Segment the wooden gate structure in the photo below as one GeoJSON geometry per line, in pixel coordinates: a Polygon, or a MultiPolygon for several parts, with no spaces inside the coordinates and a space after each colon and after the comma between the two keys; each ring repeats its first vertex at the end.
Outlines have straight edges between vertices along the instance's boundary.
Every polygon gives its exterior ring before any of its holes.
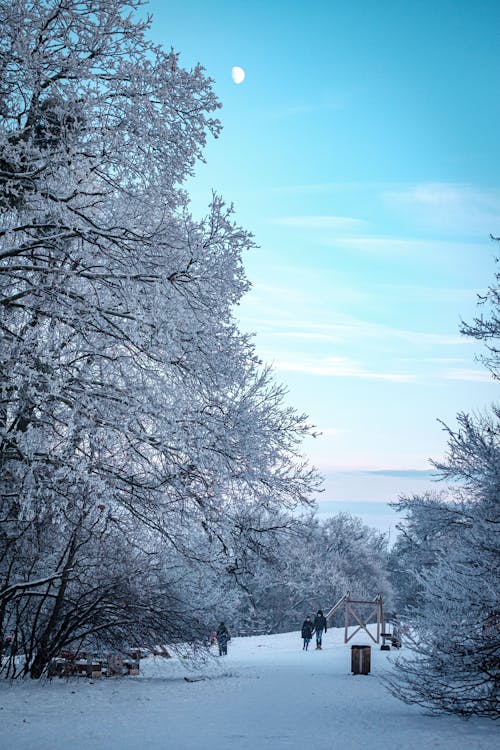
{"type": "Polygon", "coordinates": [[[384,621],[382,597],[380,593],[372,600],[367,600],[351,599],[350,592],[348,592],[334,605],[326,615],[327,621],[332,617],[334,613],[342,607],[345,607],[345,625],[344,642],[346,643],[357,634],[360,630],[364,630],[373,641],[378,644],[380,640],[381,630],[384,621]],[[371,618],[376,618],[376,639],[366,626],[371,618]],[[371,605],[365,618],[356,608],[359,605],[371,605]],[[358,626],[351,635],[347,634],[351,617],[354,619],[358,626]]]}

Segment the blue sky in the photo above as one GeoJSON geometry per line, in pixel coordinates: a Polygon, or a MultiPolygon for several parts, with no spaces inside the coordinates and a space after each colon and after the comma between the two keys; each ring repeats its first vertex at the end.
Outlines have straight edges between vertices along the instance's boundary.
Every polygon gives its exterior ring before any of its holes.
{"type": "Polygon", "coordinates": [[[453,427],[457,411],[483,410],[497,395],[497,386],[474,358],[483,348],[459,335],[460,319],[470,320],[478,312],[476,296],[494,280],[496,247],[488,234],[500,234],[500,188],[498,135],[500,108],[500,3],[487,0],[380,1],[252,2],[153,0],[147,8],[153,13],[152,39],[179,52],[183,67],[203,64],[223,105],[219,115],[224,127],[221,137],[208,143],[205,160],[188,186],[195,215],[201,215],[214,189],[235,206],[236,220],[254,233],[258,247],[243,260],[253,288],[237,312],[243,329],[254,332],[258,355],[275,366],[279,379],[288,386],[290,403],[307,413],[323,434],[305,444],[305,451],[326,477],[323,507],[360,508],[433,486],[428,459],[443,457],[447,439],[438,418],[453,427]],[[235,65],[245,68],[246,80],[237,86],[230,77],[235,65]]]}

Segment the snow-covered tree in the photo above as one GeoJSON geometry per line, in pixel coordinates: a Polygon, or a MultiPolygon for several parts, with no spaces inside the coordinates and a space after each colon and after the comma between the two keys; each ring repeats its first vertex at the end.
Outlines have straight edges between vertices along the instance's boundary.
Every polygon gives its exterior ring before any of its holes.
{"type": "Polygon", "coordinates": [[[408,647],[414,652],[412,657],[398,659],[399,679],[393,683],[394,692],[408,702],[414,702],[439,711],[492,716],[498,716],[500,691],[500,611],[498,595],[500,588],[500,518],[499,509],[500,475],[500,410],[494,408],[492,416],[473,419],[466,415],[459,415],[460,430],[449,433],[449,456],[438,467],[444,477],[458,482],[446,498],[422,498],[401,502],[408,519],[402,526],[427,528],[426,545],[416,545],[415,555],[421,566],[414,564],[414,575],[420,585],[420,601],[409,610],[412,629],[408,647]]]}
{"type": "Polygon", "coordinates": [[[326,612],[340,597],[349,591],[355,596],[372,599],[380,592],[387,604],[391,606],[391,590],[387,575],[387,553],[385,536],[363,525],[359,519],[345,514],[339,514],[325,520],[318,520],[314,513],[298,517],[290,517],[288,528],[285,527],[285,519],[278,519],[274,530],[270,529],[270,541],[263,550],[250,549],[245,559],[234,572],[236,586],[231,607],[225,613],[226,620],[236,623],[241,632],[281,632],[298,629],[307,613],[313,614],[319,607],[326,612]]]}
{"type": "MultiPolygon", "coordinates": [[[[483,312],[470,323],[462,322],[461,333],[485,342],[488,353],[480,358],[490,371],[495,379],[500,379],[500,347],[498,342],[500,338],[500,273],[496,272],[494,281],[485,294],[479,297],[479,302],[483,312]]],[[[492,237],[490,238],[500,243],[500,237],[492,237]]]]}
{"type": "MultiPolygon", "coordinates": [[[[449,488],[438,497],[402,498],[398,508],[407,515],[402,525],[405,540],[399,547],[403,554],[399,564],[407,564],[409,576],[419,585],[418,597],[408,609],[411,620],[410,647],[412,656],[398,660],[391,690],[408,703],[417,703],[436,711],[498,717],[500,692],[500,505],[500,407],[493,405],[487,413],[474,415],[458,414],[456,430],[448,429],[448,453],[445,460],[433,463],[442,479],[450,482],[449,488]]],[[[467,332],[489,340],[488,364],[494,374],[498,374],[498,349],[494,332],[498,319],[498,296],[491,321],[476,322],[467,332]]]]}
{"type": "Polygon", "coordinates": [[[449,523],[443,526],[443,511],[448,508],[446,493],[427,492],[423,496],[415,495],[401,498],[391,506],[405,517],[397,526],[399,533],[389,555],[389,576],[394,588],[395,596],[395,610],[400,617],[404,617],[408,609],[414,609],[422,603],[424,595],[424,588],[421,582],[421,574],[435,565],[440,553],[452,542],[456,529],[452,522],[453,516],[449,516],[449,523]]]}
{"type": "Polygon", "coordinates": [[[146,39],[150,21],[137,15],[139,0],[12,0],[0,3],[0,388],[0,456],[2,473],[0,519],[0,602],[15,602],[0,625],[22,631],[21,612],[28,616],[27,596],[39,599],[40,589],[18,588],[14,600],[1,595],[19,583],[50,578],[43,631],[52,643],[65,608],[51,609],[51,602],[64,602],[94,544],[112,550],[109,534],[102,543],[102,524],[115,535],[133,530],[138,547],[143,534],[150,534],[182,558],[199,560],[196,528],[211,541],[202,563],[231,558],[234,525],[239,521],[233,501],[261,506],[265,516],[306,501],[319,480],[300,458],[300,440],[309,430],[304,417],[283,405],[283,388],[260,366],[249,338],[239,332],[231,312],[247,289],[241,254],[253,245],[250,235],[233,222],[230,209],[215,195],[205,220],[193,221],[182,184],[202,154],[207,132],[217,136],[221,125],[210,115],[219,105],[201,67],[183,70],[175,52],[166,53],[146,39]]]}

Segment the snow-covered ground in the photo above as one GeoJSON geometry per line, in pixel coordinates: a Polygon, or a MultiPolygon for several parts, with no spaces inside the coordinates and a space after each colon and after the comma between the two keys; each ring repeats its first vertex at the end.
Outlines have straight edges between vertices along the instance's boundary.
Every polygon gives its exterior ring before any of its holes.
{"type": "MultiPolygon", "coordinates": [[[[408,706],[393,698],[383,687],[380,679],[389,667],[388,660],[393,654],[372,644],[370,676],[350,674],[351,643],[343,644],[343,630],[329,630],[324,638],[323,651],[303,651],[299,633],[232,639],[227,657],[217,657],[203,667],[185,659],[148,658],[141,662],[141,676],[90,680],[83,677],[39,682],[0,682],[0,747],[5,750],[265,750],[314,748],[318,750],[401,750],[497,750],[500,744],[497,722],[484,719],[463,720],[452,716],[429,716],[416,706],[408,706]]],[[[353,643],[369,642],[359,634],[353,643]]]]}

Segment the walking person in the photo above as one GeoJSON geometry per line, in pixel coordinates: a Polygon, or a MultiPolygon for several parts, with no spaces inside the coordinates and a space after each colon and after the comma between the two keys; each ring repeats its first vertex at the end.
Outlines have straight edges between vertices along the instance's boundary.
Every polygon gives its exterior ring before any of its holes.
{"type": "Polygon", "coordinates": [[[219,656],[227,655],[227,645],[230,638],[229,632],[226,627],[224,622],[221,622],[218,627],[216,633],[217,640],[219,648],[219,656]]]}
{"type": "Polygon", "coordinates": [[[316,649],[321,651],[322,647],[322,638],[323,632],[327,633],[327,622],[326,618],[323,614],[322,610],[318,610],[314,620],[313,625],[314,631],[316,635],[316,649]]]}
{"type": "Polygon", "coordinates": [[[308,647],[313,635],[314,629],[313,623],[309,615],[307,615],[305,620],[303,624],[301,633],[303,640],[303,650],[308,650],[308,647]]]}

